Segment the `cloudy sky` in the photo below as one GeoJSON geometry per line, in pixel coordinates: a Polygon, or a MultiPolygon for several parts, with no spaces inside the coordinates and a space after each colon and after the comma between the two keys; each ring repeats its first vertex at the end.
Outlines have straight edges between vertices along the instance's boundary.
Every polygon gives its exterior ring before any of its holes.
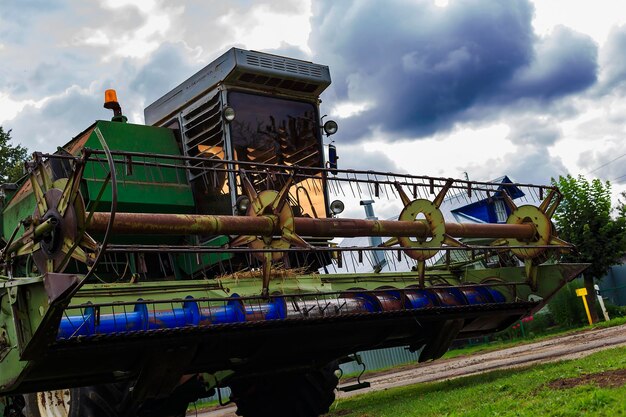
{"type": "Polygon", "coordinates": [[[278,53],[330,65],[333,84],[323,95],[322,111],[339,121],[340,132],[335,136],[342,168],[361,168],[457,177],[485,180],[507,174],[519,182],[549,183],[551,177],[571,173],[611,180],[615,191],[626,190],[626,3],[622,0],[309,0],[182,0],[0,0],[0,126],[13,130],[12,137],[32,150],[54,150],[96,120],[111,117],[102,107],[103,90],[114,87],[130,122],[143,123],[143,108],[232,46],[278,53]]]}

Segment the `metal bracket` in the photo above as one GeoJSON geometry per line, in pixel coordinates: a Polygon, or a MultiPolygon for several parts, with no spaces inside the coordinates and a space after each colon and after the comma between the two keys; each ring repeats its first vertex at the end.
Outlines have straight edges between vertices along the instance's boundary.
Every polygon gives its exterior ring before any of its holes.
{"type": "MultiPolygon", "coordinates": [[[[60,321],[64,310],[71,300],[71,296],[82,281],[79,275],[67,274],[47,273],[43,278],[43,283],[48,299],[49,305],[37,327],[31,331],[30,327],[28,334],[24,333],[19,337],[22,350],[21,355],[21,360],[37,357],[54,341],[57,334],[60,321]]],[[[20,328],[21,323],[30,323],[27,317],[22,320],[14,317],[19,323],[16,322],[16,328],[20,328]]],[[[17,303],[13,310],[16,317],[19,314],[16,307],[21,303],[17,303]]]]}
{"type": "Polygon", "coordinates": [[[361,377],[362,377],[366,370],[366,365],[362,360],[361,356],[355,353],[355,354],[349,357],[355,362],[363,368],[357,377],[356,383],[337,387],[338,390],[344,392],[349,392],[362,389],[368,388],[371,386],[370,382],[365,381],[361,381],[361,377]]]}
{"type": "Polygon", "coordinates": [[[8,294],[10,304],[13,305],[17,302],[18,288],[17,286],[12,286],[7,289],[7,296],[8,294]]]}

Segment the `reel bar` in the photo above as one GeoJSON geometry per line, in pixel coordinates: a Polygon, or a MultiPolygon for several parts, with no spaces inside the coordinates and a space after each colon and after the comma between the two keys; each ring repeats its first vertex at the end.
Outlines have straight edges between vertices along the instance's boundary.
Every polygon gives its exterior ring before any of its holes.
{"type": "MultiPolygon", "coordinates": [[[[275,224],[271,217],[267,216],[250,217],[252,216],[208,215],[176,214],[142,213],[116,213],[115,219],[113,223],[113,233],[120,234],[135,234],[178,235],[186,234],[195,235],[210,235],[217,234],[240,235],[273,235],[275,231],[275,224]]],[[[87,228],[88,232],[99,233],[104,231],[109,219],[109,213],[96,212],[87,228]]]]}
{"type": "MultiPolygon", "coordinates": [[[[116,213],[113,225],[113,233],[121,234],[192,235],[212,235],[216,234],[273,236],[281,233],[278,223],[270,216],[243,216],[137,213],[116,213]]],[[[314,237],[334,237],[397,236],[427,238],[431,236],[430,228],[426,223],[419,221],[402,221],[355,219],[316,218],[294,217],[295,229],[299,235],[314,237]]],[[[460,238],[513,238],[521,240],[531,240],[535,234],[535,227],[531,224],[466,224],[445,222],[446,234],[460,238]]],[[[88,233],[101,233],[105,231],[110,219],[110,213],[94,213],[91,223],[87,227],[88,233]]]]}
{"type": "MultiPolygon", "coordinates": [[[[387,251],[394,252],[403,251],[406,249],[399,247],[348,246],[315,246],[312,248],[295,247],[285,248],[262,248],[258,249],[243,247],[232,247],[181,245],[168,245],[124,244],[111,244],[107,246],[107,253],[160,253],[164,252],[173,253],[251,253],[255,254],[293,252],[309,252],[313,250],[317,252],[356,252],[379,251],[383,252],[387,251]]],[[[505,246],[469,245],[460,247],[456,246],[445,246],[410,249],[416,251],[428,251],[434,249],[445,251],[475,251],[477,257],[479,255],[478,251],[489,251],[495,253],[502,250],[507,250],[516,249],[523,250],[528,249],[528,246],[505,246]]],[[[552,245],[531,246],[534,249],[568,249],[573,247],[567,243],[560,246],[552,245]]]]}
{"type": "MultiPolygon", "coordinates": [[[[395,181],[389,180],[376,181],[371,177],[378,176],[387,179],[390,175],[396,178],[404,178],[409,181],[418,180],[424,180],[424,183],[417,183],[409,182],[404,185],[416,185],[422,187],[430,187],[430,182],[435,180],[434,186],[438,188],[445,184],[450,178],[406,174],[367,170],[337,169],[314,167],[280,165],[257,162],[223,159],[215,160],[217,165],[233,166],[238,168],[226,168],[194,166],[193,170],[239,172],[239,168],[244,168],[250,173],[263,173],[270,172],[278,175],[289,176],[291,172],[297,172],[296,177],[314,175],[320,172],[327,174],[330,181],[362,181],[354,175],[364,175],[369,177],[369,182],[376,182],[394,185],[395,181]]],[[[146,163],[152,166],[163,166],[158,160],[186,161],[207,163],[206,157],[176,155],[126,151],[111,150],[111,155],[116,156],[130,157],[133,164],[139,164],[146,163]],[[137,160],[132,159],[135,156],[137,160]]],[[[546,190],[548,192],[552,190],[556,191],[556,187],[552,186],[521,183],[495,183],[484,181],[469,181],[455,178],[453,188],[466,191],[470,183],[473,191],[489,191],[494,192],[503,187],[523,187],[546,190]]],[[[64,155],[48,154],[42,153],[38,155],[45,158],[72,158],[64,155]]],[[[106,155],[104,151],[96,149],[89,149],[89,155],[106,155]]],[[[185,165],[171,165],[167,167],[185,169],[185,165]]],[[[122,164],[128,162],[120,159],[115,161],[122,164]]],[[[98,160],[98,157],[92,158],[92,160],[98,160]]]]}

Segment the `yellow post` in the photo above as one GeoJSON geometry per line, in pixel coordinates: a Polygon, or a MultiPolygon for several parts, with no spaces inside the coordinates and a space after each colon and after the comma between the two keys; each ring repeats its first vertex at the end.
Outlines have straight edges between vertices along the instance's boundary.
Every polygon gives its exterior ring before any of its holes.
{"type": "Polygon", "coordinates": [[[578,288],[580,289],[576,289],[576,295],[582,298],[584,306],[587,316],[589,322],[589,326],[593,324],[588,305],[586,298],[586,297],[588,293],[586,288],[578,288]]]}

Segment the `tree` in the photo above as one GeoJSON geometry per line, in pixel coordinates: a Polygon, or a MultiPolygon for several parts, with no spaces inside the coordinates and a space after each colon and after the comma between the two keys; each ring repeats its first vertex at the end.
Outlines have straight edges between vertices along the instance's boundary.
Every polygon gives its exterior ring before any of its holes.
{"type": "Polygon", "coordinates": [[[11,145],[11,130],[5,131],[0,125],[0,183],[13,182],[20,178],[22,175],[22,170],[23,162],[27,156],[27,149],[20,145],[11,145]]]}
{"type": "Polygon", "coordinates": [[[594,179],[590,182],[581,175],[576,178],[570,175],[560,177],[556,182],[553,178],[553,184],[558,186],[564,198],[554,216],[559,237],[577,246],[577,251],[565,256],[564,261],[590,263],[589,267],[584,273],[584,282],[588,293],[587,298],[594,322],[599,319],[595,307],[595,300],[594,279],[599,279],[606,275],[611,266],[619,263],[626,249],[626,212],[623,208],[618,208],[616,217],[612,217],[611,196],[611,186],[609,182],[603,182],[598,179],[594,179]]]}

